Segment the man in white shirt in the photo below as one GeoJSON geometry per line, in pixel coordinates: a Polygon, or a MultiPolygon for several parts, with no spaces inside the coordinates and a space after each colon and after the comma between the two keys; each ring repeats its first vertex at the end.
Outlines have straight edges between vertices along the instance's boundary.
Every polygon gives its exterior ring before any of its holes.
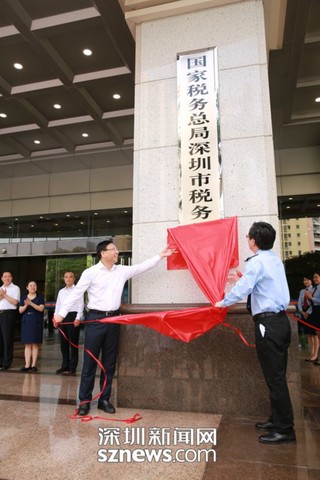
{"type": "MultiPolygon", "coordinates": [[[[82,319],[84,307],[83,294],[82,297],[77,300],[71,308],[71,310],[67,315],[64,320],[63,332],[67,338],[60,332],[59,332],[62,357],[62,363],[60,368],[55,372],[58,374],[75,374],[78,363],[78,350],[80,329],[79,328],[79,321],[82,319]]],[[[55,310],[55,315],[59,310],[64,302],[72,292],[75,287],[75,276],[73,272],[69,271],[64,273],[63,280],[64,278],[65,287],[61,289],[58,293],[55,310]]]]}
{"type": "Polygon", "coordinates": [[[0,370],[6,370],[10,368],[13,360],[13,351],[14,337],[16,314],[17,306],[20,301],[20,288],[12,283],[13,277],[11,272],[3,272],[1,279],[3,283],[0,289],[0,370]]]}
{"type": "Polygon", "coordinates": [[[99,243],[96,249],[97,255],[100,260],[96,265],[85,270],[72,293],[55,315],[54,321],[59,324],[70,310],[73,303],[87,291],[88,295],[88,312],[85,325],[84,360],[79,391],[79,397],[80,403],[78,411],[78,415],[85,415],[89,412],[97,365],[95,361],[87,351],[91,352],[98,359],[101,350],[101,361],[106,371],[107,377],[106,385],[104,387],[104,375],[101,371],[100,382],[101,396],[98,402],[98,408],[107,413],[115,413],[115,407],[110,403],[111,387],[116,365],[120,329],[120,325],[115,323],[101,323],[88,321],[119,315],[122,292],[126,281],[139,274],[147,271],[158,265],[162,258],[170,256],[174,251],[166,247],[159,255],[134,266],[116,265],[119,253],[116,247],[111,240],[106,240],[99,243]]]}

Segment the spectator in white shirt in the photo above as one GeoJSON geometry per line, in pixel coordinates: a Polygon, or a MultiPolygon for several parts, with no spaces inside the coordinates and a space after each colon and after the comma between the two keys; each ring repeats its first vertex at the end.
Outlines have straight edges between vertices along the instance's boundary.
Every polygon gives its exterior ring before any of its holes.
{"type": "MultiPolygon", "coordinates": [[[[59,374],[71,375],[76,373],[78,362],[78,350],[80,329],[79,326],[83,315],[84,305],[83,295],[78,299],[77,299],[71,307],[71,310],[64,319],[64,324],[62,330],[65,336],[59,331],[62,360],[61,367],[55,372],[59,374]]],[[[55,309],[55,314],[58,312],[62,305],[72,292],[75,287],[75,274],[71,271],[65,272],[63,277],[65,285],[58,293],[55,309]]]]}
{"type": "Polygon", "coordinates": [[[20,301],[20,288],[12,283],[13,277],[11,272],[3,272],[1,279],[3,283],[0,289],[0,370],[6,370],[10,368],[13,360],[13,354],[14,336],[17,306],[20,301]]]}

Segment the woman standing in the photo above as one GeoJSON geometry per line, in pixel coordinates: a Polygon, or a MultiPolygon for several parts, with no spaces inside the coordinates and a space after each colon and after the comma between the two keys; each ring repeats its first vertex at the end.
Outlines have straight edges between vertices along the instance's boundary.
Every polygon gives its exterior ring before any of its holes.
{"type": "MultiPolygon", "coordinates": [[[[306,296],[307,292],[313,292],[314,288],[312,284],[312,275],[306,275],[303,277],[303,281],[305,288],[300,291],[298,302],[298,309],[301,315],[302,319],[308,322],[308,318],[312,311],[311,303],[306,296]]],[[[302,327],[304,332],[307,336],[309,347],[309,357],[304,360],[310,362],[314,362],[318,358],[319,344],[319,339],[316,333],[315,329],[303,324],[302,327]]]]}
{"type": "Polygon", "coordinates": [[[21,343],[25,345],[25,366],[20,369],[20,372],[25,372],[29,371],[35,373],[37,370],[36,364],[38,359],[39,347],[43,340],[43,323],[44,301],[44,296],[37,294],[37,285],[35,281],[29,281],[26,287],[28,294],[22,297],[20,304],[19,311],[22,315],[21,322],[21,343]]]}
{"type": "MultiPolygon", "coordinates": [[[[315,288],[310,292],[306,292],[306,296],[311,304],[312,308],[312,311],[307,320],[311,325],[311,326],[315,327],[319,341],[320,339],[320,272],[318,271],[313,274],[313,281],[315,288]]],[[[312,362],[316,365],[320,365],[320,361],[319,357],[312,362]]]]}

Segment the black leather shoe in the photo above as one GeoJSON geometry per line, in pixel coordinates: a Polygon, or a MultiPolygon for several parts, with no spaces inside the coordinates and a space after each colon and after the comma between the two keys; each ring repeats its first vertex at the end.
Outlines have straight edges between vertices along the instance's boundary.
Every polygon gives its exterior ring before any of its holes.
{"type": "Polygon", "coordinates": [[[104,411],[106,413],[110,414],[114,414],[116,411],[115,407],[107,400],[106,399],[104,400],[100,400],[98,403],[98,409],[100,409],[104,411]]]}
{"type": "Polygon", "coordinates": [[[31,370],[31,366],[29,367],[21,367],[19,370],[19,372],[23,373],[31,370]]]}
{"type": "Polygon", "coordinates": [[[269,444],[279,444],[283,443],[290,444],[296,444],[296,436],[294,432],[289,434],[281,434],[276,432],[272,432],[272,433],[267,434],[259,437],[259,441],[262,443],[269,444]]]}
{"type": "Polygon", "coordinates": [[[56,370],[56,374],[61,374],[61,373],[69,371],[69,368],[63,367],[60,368],[56,370]]]}
{"type": "Polygon", "coordinates": [[[257,422],[255,425],[256,428],[260,430],[272,430],[274,429],[274,425],[269,421],[265,421],[267,422],[257,422]]]}
{"type": "Polygon", "coordinates": [[[84,403],[86,404],[81,404],[78,408],[78,414],[79,416],[83,416],[88,414],[90,410],[90,403],[84,403]]]}

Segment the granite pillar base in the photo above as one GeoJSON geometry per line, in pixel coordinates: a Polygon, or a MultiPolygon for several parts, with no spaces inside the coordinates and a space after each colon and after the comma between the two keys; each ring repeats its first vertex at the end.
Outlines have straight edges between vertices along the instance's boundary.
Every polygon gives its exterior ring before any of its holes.
{"type": "MultiPolygon", "coordinates": [[[[263,378],[254,348],[248,348],[234,332],[222,324],[189,343],[185,343],[162,335],[143,326],[121,326],[121,338],[118,365],[118,381],[117,394],[119,407],[210,413],[267,417],[269,413],[269,394],[263,378]]],[[[291,319],[293,336],[289,354],[287,377],[296,418],[301,417],[302,412],[297,323],[291,319]]],[[[238,327],[250,343],[254,344],[254,331],[252,318],[241,304],[229,309],[226,322],[238,327]]],[[[152,305],[128,305],[122,312],[133,313],[155,310],[152,305]]],[[[170,309],[168,305],[161,305],[158,310],[170,309]]]]}

